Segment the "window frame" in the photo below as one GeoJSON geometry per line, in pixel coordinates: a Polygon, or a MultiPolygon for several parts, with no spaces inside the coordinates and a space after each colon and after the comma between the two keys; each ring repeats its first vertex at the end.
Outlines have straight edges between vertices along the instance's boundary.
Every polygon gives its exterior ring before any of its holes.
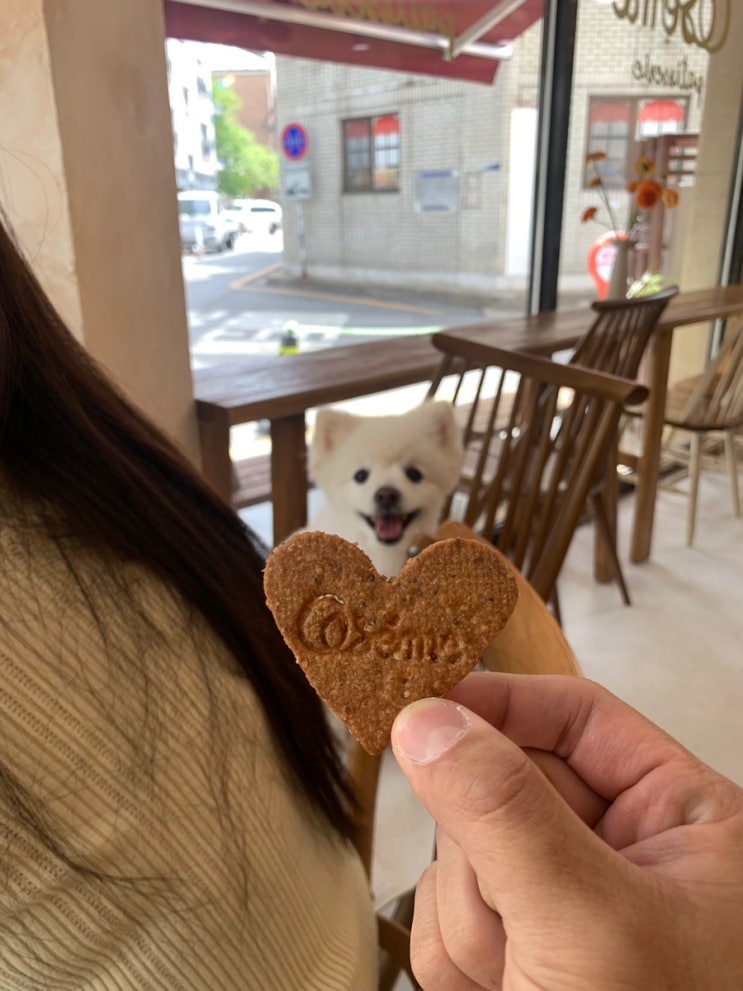
{"type": "Polygon", "coordinates": [[[343,194],[372,193],[400,193],[401,145],[400,114],[395,111],[371,116],[345,118],[341,120],[341,134],[343,149],[343,194]],[[382,122],[388,120],[395,122],[396,128],[375,132],[382,122]],[[357,147],[348,147],[353,139],[359,143],[357,147]],[[352,130],[357,132],[356,138],[348,133],[352,130]]]}

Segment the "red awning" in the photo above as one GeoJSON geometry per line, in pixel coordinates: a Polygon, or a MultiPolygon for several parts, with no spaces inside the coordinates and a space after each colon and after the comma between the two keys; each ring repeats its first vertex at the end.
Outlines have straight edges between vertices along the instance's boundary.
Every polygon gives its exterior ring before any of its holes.
{"type": "Polygon", "coordinates": [[[399,133],[400,129],[399,119],[391,115],[386,115],[376,119],[374,123],[373,130],[375,137],[399,133]]]}
{"type": "Polygon", "coordinates": [[[629,105],[627,101],[609,101],[591,104],[590,121],[591,125],[603,123],[629,123],[630,113],[629,105]]]}
{"type": "Polygon", "coordinates": [[[354,65],[441,76],[491,84],[500,60],[510,57],[510,42],[543,16],[543,0],[164,0],[166,35],[173,38],[231,45],[245,49],[354,65]]]}
{"type": "Polygon", "coordinates": [[[641,106],[639,113],[639,122],[644,123],[652,122],[657,123],[672,122],[681,123],[685,120],[686,112],[685,107],[673,99],[657,99],[648,101],[641,106]]]}
{"type": "Polygon", "coordinates": [[[344,122],[344,136],[347,141],[352,140],[369,139],[369,126],[368,122],[365,118],[364,120],[351,120],[344,122]]]}

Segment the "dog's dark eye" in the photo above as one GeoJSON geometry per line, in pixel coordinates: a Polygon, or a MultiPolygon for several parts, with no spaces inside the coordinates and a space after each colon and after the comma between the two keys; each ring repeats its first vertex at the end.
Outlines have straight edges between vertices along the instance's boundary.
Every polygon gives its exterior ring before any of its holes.
{"type": "Polygon", "coordinates": [[[363,468],[358,470],[357,470],[353,477],[355,482],[359,484],[363,484],[367,480],[369,476],[369,470],[363,468]]]}
{"type": "Polygon", "coordinates": [[[423,475],[421,471],[417,468],[413,466],[408,466],[405,470],[405,474],[409,481],[416,483],[422,481],[423,475]]]}

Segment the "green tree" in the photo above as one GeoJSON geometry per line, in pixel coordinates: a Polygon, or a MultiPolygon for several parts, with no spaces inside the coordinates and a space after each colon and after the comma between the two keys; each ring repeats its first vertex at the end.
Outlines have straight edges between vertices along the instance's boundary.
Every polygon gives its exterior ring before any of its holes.
{"type": "Polygon", "coordinates": [[[241,198],[276,189],[279,183],[279,166],[277,154],[269,148],[259,143],[253,134],[236,122],[235,115],[242,105],[242,100],[227,86],[215,80],[212,90],[215,109],[215,131],[216,153],[223,167],[218,176],[218,189],[230,198],[241,198]]]}

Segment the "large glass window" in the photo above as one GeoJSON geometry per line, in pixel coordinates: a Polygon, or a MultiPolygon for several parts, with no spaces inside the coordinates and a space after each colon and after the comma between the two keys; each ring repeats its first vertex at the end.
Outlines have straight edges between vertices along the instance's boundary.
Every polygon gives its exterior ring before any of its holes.
{"type": "MultiPolygon", "coordinates": [[[[698,211],[696,157],[703,143],[703,122],[715,57],[683,30],[681,22],[648,15],[629,16],[627,5],[594,0],[578,0],[578,6],[559,267],[557,306],[567,306],[605,296],[615,254],[609,240],[614,229],[628,235],[633,242],[629,268],[630,280],[650,273],[680,283],[701,269],[694,257],[700,231],[713,211],[698,211]],[[652,206],[642,209],[636,197],[636,182],[651,177],[660,184],[661,194],[652,206]],[[604,193],[595,184],[600,175],[604,193]]],[[[719,258],[720,245],[709,243],[709,258],[719,258]]],[[[711,284],[716,278],[711,266],[704,282],[711,284]]],[[[721,172],[731,167],[720,158],[721,172]]],[[[738,95],[731,95],[731,105],[737,105],[738,95]]],[[[715,141],[711,131],[706,140],[715,141]]]]}
{"type": "Polygon", "coordinates": [[[400,131],[399,118],[395,113],[378,117],[354,119],[343,121],[345,159],[344,176],[344,192],[395,191],[399,189],[400,151],[400,131]]]}

